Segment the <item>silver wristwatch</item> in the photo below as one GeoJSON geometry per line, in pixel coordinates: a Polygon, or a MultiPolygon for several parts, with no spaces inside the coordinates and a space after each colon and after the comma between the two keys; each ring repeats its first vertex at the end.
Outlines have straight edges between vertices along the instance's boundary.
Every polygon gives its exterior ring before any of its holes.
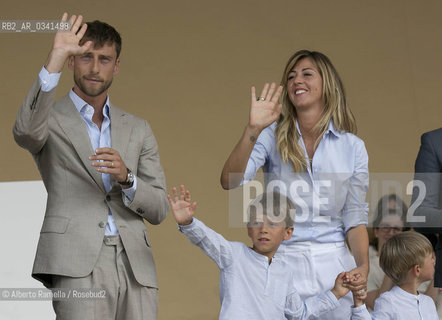
{"type": "Polygon", "coordinates": [[[127,177],[125,181],[123,182],[119,182],[120,185],[129,186],[127,185],[132,185],[134,183],[135,175],[130,171],[131,170],[127,168],[127,177]]]}

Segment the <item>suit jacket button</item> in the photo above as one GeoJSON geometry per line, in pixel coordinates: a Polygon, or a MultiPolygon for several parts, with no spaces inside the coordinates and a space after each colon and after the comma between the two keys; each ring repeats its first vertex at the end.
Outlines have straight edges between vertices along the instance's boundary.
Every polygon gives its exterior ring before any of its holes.
{"type": "Polygon", "coordinates": [[[142,214],[144,213],[144,210],[140,208],[139,207],[136,211],[137,213],[142,214]]]}
{"type": "Polygon", "coordinates": [[[100,228],[104,228],[106,225],[107,224],[103,221],[101,221],[100,223],[99,221],[99,226],[100,228]]]}
{"type": "Polygon", "coordinates": [[[110,201],[111,199],[110,195],[106,195],[106,201],[110,201]]]}

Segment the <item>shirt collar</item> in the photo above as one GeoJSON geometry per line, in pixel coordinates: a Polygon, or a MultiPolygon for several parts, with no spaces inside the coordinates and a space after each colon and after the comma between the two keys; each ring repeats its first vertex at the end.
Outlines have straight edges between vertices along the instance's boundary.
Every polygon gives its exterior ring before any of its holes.
{"type": "MultiPolygon", "coordinates": [[[[334,136],[338,138],[341,136],[341,132],[340,132],[336,129],[334,125],[334,124],[332,119],[329,123],[328,129],[325,131],[324,136],[326,136],[330,134],[330,133],[334,135],[334,136]]],[[[297,131],[300,137],[302,137],[302,136],[297,119],[295,121],[297,131]]]]}
{"type": "MultiPolygon", "coordinates": [[[[82,114],[82,113],[87,106],[89,106],[90,105],[81,98],[71,89],[69,93],[69,96],[79,113],[82,114]]],[[[105,104],[103,110],[103,116],[108,117],[110,118],[109,105],[110,107],[109,100],[109,96],[107,95],[105,104]]]]}
{"type": "Polygon", "coordinates": [[[419,291],[417,295],[415,295],[410,293],[404,290],[398,286],[395,286],[390,290],[394,293],[402,297],[410,299],[420,299],[421,295],[420,296],[419,291]]]}
{"type": "MultiPolygon", "coordinates": [[[[250,247],[247,248],[250,250],[248,250],[251,255],[256,259],[261,262],[264,262],[267,266],[269,263],[269,259],[267,256],[260,254],[255,251],[250,247]]],[[[274,261],[279,261],[284,254],[284,249],[280,248],[282,247],[280,244],[280,246],[272,258],[272,263],[276,262],[274,261]]]]}
{"type": "Polygon", "coordinates": [[[334,135],[335,137],[339,138],[341,136],[341,132],[340,132],[336,129],[334,125],[333,121],[332,119],[329,123],[329,125],[328,130],[324,133],[326,134],[330,134],[330,133],[334,135]]]}

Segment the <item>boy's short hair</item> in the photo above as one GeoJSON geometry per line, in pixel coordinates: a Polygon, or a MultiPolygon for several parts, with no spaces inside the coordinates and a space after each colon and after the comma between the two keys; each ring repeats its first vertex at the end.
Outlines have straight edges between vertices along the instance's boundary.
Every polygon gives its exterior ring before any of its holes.
{"type": "Polygon", "coordinates": [[[405,279],[410,269],[417,265],[422,266],[427,255],[433,253],[433,248],[429,240],[425,236],[413,231],[407,231],[398,234],[389,239],[384,245],[382,249],[379,262],[382,269],[388,277],[392,280],[395,285],[401,285],[405,279]]]}
{"type": "Polygon", "coordinates": [[[96,20],[92,22],[86,22],[87,26],[86,32],[83,37],[80,41],[80,45],[82,45],[88,41],[93,41],[95,49],[100,48],[107,44],[111,46],[115,43],[116,54],[116,58],[118,58],[120,54],[121,50],[122,42],[120,34],[116,30],[116,29],[107,23],[96,20]]]}
{"type": "Polygon", "coordinates": [[[250,202],[247,210],[248,216],[248,223],[250,223],[252,217],[259,213],[265,215],[269,219],[274,222],[280,222],[284,221],[287,228],[292,227],[294,223],[294,219],[295,207],[291,200],[285,196],[275,191],[263,193],[250,202]]]}

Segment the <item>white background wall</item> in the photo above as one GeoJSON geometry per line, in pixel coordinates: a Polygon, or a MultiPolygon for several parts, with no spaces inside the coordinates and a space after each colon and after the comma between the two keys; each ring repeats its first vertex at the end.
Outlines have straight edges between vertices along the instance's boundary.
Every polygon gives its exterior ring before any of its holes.
{"type": "MultiPolygon", "coordinates": [[[[8,182],[0,183],[0,250],[1,254],[0,263],[0,293],[3,288],[43,288],[42,284],[31,277],[32,268],[46,204],[47,194],[42,181],[27,181],[23,182],[8,182]]],[[[8,301],[0,297],[0,320],[44,320],[55,319],[55,315],[52,309],[51,301],[8,301]]]]}

